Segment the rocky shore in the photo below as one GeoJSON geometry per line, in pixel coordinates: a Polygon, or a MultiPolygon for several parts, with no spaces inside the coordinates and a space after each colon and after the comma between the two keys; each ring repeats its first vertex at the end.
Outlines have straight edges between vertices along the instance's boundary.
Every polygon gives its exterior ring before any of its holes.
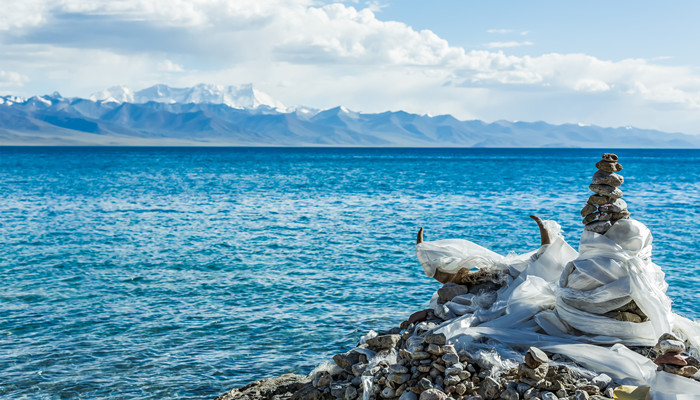
{"type": "MultiPolygon", "coordinates": [[[[571,400],[644,399],[650,388],[621,385],[606,374],[589,370],[563,355],[545,352],[535,347],[516,349],[506,360],[490,347],[498,344],[486,339],[471,346],[474,351],[456,351],[443,334],[430,334],[431,330],[444,322],[429,309],[414,314],[399,327],[379,333],[369,332],[354,349],[333,356],[333,360],[321,365],[307,376],[288,374],[275,378],[259,380],[219,396],[215,400],[353,400],[357,399],[420,400],[530,400],[538,399],[547,400],[566,399],[571,400]],[[414,324],[411,319],[426,319],[414,324]]],[[[684,354],[685,346],[681,340],[670,334],[660,338],[657,346],[630,348],[634,351],[656,362],[661,370],[688,377],[696,375],[700,363],[694,358],[684,354]]],[[[447,284],[439,291],[444,302],[470,289],[453,284],[447,284]]]]}

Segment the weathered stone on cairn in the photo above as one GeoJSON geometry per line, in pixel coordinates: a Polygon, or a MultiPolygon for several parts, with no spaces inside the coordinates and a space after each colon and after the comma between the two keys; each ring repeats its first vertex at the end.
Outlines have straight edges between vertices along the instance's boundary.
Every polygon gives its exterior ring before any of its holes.
{"type": "Polygon", "coordinates": [[[617,162],[618,158],[617,155],[610,153],[604,153],[602,159],[595,166],[599,169],[594,173],[589,189],[596,193],[588,198],[587,204],[581,209],[582,222],[585,226],[585,230],[601,234],[605,234],[617,220],[628,218],[630,214],[627,210],[627,205],[625,201],[621,199],[623,195],[623,191],[619,188],[624,182],[624,178],[615,172],[622,170],[622,166],[617,162]]]}

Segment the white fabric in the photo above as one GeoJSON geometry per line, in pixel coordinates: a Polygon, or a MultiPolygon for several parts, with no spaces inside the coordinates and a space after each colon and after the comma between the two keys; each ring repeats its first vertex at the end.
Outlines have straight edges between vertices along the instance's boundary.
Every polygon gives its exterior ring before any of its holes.
{"type": "Polygon", "coordinates": [[[650,398],[655,400],[700,398],[700,382],[657,371],[655,363],[623,346],[638,345],[653,346],[663,333],[672,332],[690,343],[690,354],[700,354],[700,325],[672,313],[670,300],[665,293],[667,287],[662,270],[651,261],[651,232],[641,223],[632,219],[618,220],[605,235],[584,231],[578,253],[558,235],[551,245],[545,245],[536,251],[518,256],[504,257],[466,240],[455,239],[420,243],[416,248],[418,258],[428,276],[433,276],[437,270],[453,274],[460,269],[485,266],[501,269],[509,274],[509,283],[497,292],[496,301],[487,308],[476,307],[465,298],[457,298],[443,305],[433,302],[433,307],[442,307],[439,311],[455,317],[440,325],[435,331],[444,333],[455,346],[468,349],[478,337],[485,336],[510,346],[520,347],[535,345],[545,350],[566,355],[590,369],[613,376],[618,382],[651,386],[650,398]],[[602,315],[632,301],[648,316],[649,322],[636,323],[619,321],[602,315]]]}

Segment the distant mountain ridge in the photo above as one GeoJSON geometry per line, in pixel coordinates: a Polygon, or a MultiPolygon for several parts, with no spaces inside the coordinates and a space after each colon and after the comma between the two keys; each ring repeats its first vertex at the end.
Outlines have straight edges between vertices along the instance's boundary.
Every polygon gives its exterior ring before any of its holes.
{"type": "Polygon", "coordinates": [[[543,122],[520,122],[498,121],[491,123],[475,120],[462,122],[450,115],[430,116],[413,114],[402,111],[368,114],[355,112],[339,107],[320,111],[301,107],[289,108],[250,85],[231,87],[201,84],[190,88],[174,88],[158,85],[136,92],[122,86],[96,93],[88,98],[65,98],[57,93],[25,99],[14,96],[0,96],[0,145],[176,145],[199,146],[355,146],[378,147],[519,147],[654,148],[700,148],[700,136],[695,136],[634,128],[609,128],[576,124],[553,125],[543,122]]]}

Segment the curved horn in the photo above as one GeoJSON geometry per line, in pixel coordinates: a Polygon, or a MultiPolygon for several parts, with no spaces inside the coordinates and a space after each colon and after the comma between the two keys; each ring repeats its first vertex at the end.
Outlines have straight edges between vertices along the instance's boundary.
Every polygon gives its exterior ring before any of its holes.
{"type": "Polygon", "coordinates": [[[416,244],[419,244],[423,242],[423,227],[421,227],[418,232],[417,237],[416,244]]]}
{"type": "Polygon", "coordinates": [[[543,224],[543,221],[538,217],[534,215],[530,215],[530,219],[531,217],[538,225],[540,231],[541,237],[541,245],[550,244],[551,242],[551,238],[550,238],[548,233],[543,224]]]}

